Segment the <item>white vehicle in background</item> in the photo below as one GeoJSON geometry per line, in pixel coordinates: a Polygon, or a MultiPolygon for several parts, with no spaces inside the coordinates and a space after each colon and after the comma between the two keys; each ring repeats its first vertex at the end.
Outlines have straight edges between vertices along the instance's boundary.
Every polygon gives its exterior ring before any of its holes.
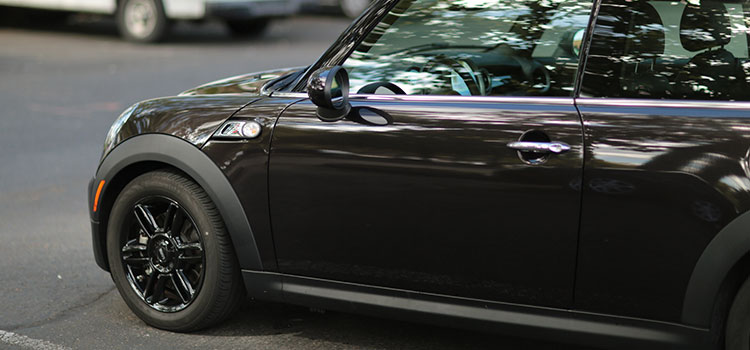
{"type": "Polygon", "coordinates": [[[152,42],[160,40],[167,31],[172,21],[179,20],[201,20],[209,18],[219,19],[225,22],[233,34],[247,36],[261,34],[272,18],[289,16],[298,13],[301,4],[300,0],[0,0],[0,6],[7,6],[71,12],[103,14],[115,16],[121,35],[128,40],[140,42],[152,42]]]}
{"type": "Polygon", "coordinates": [[[329,7],[339,7],[342,13],[343,13],[350,18],[354,18],[358,16],[371,4],[373,0],[319,0],[316,2],[312,2],[318,5],[329,7]]]}

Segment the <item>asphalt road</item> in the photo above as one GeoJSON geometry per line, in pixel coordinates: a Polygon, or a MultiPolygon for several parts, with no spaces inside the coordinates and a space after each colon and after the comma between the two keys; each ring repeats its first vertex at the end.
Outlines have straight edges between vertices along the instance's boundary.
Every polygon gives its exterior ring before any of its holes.
{"type": "Polygon", "coordinates": [[[81,18],[66,26],[39,27],[29,26],[0,27],[0,282],[0,349],[307,349],[561,349],[560,345],[332,312],[321,314],[299,307],[248,301],[234,318],[216,328],[193,334],[175,334],[148,327],[130,312],[115,289],[109,275],[97,267],[93,260],[87,214],[86,185],[95,170],[107,129],[119,112],[141,99],[175,94],[202,83],[237,74],[286,66],[306,65],[314,61],[349,23],[337,17],[305,17],[275,22],[264,37],[253,40],[233,40],[220,25],[179,26],[167,42],[159,45],[136,45],[120,41],[111,22],[81,18]]]}

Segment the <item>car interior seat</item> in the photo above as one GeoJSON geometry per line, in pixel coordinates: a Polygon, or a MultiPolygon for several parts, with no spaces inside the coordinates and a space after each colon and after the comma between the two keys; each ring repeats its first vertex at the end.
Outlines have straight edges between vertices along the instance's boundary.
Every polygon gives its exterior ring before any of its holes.
{"type": "Polygon", "coordinates": [[[640,97],[647,98],[667,98],[672,95],[670,82],[667,76],[658,70],[657,61],[665,52],[666,31],[656,8],[644,1],[640,1],[638,7],[632,13],[632,24],[629,28],[625,46],[626,50],[623,59],[626,63],[624,69],[628,72],[623,77],[621,82],[622,96],[636,98],[640,97]]]}
{"type": "Polygon", "coordinates": [[[680,31],[681,44],[689,52],[700,52],[690,60],[676,76],[676,85],[680,91],[681,97],[691,99],[713,99],[726,100],[733,99],[742,94],[742,86],[744,82],[744,73],[737,58],[729,51],[724,48],[731,41],[732,35],[730,16],[725,6],[720,3],[703,1],[700,6],[690,4],[686,6],[681,18],[680,31]]]}

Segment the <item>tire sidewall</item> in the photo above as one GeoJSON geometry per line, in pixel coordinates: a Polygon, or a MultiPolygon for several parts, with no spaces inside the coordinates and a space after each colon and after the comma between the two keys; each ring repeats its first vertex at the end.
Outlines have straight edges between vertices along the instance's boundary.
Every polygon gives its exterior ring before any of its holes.
{"type": "Polygon", "coordinates": [[[166,16],[163,5],[161,0],[144,0],[151,2],[156,11],[156,23],[153,30],[148,35],[141,37],[133,33],[128,26],[125,16],[125,10],[128,4],[136,0],[120,0],[118,3],[116,18],[118,29],[122,37],[128,41],[146,43],[157,42],[163,39],[169,26],[169,22],[166,16]]]}
{"type": "Polygon", "coordinates": [[[217,245],[216,230],[201,203],[195,198],[195,194],[177,182],[171,181],[161,173],[150,173],[138,177],[125,187],[118,197],[112,209],[107,229],[107,251],[112,277],[121,295],[133,312],[147,323],[158,328],[178,331],[193,328],[193,323],[202,319],[211,311],[218,285],[220,259],[217,245]],[[162,196],[174,200],[191,216],[201,234],[204,249],[205,261],[203,282],[194,299],[185,309],[175,312],[163,312],[155,310],[139,297],[129,284],[121,259],[121,252],[123,236],[126,232],[124,226],[135,205],[145,197],[162,196]]]}

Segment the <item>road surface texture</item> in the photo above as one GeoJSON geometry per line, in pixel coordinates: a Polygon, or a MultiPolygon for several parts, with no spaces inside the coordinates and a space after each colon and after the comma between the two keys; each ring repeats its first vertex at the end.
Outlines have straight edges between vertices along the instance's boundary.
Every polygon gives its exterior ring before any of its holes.
{"type": "Polygon", "coordinates": [[[175,334],[148,327],[132,314],[117,293],[108,274],[98,268],[93,260],[87,211],[86,185],[95,170],[108,126],[122,110],[141,99],[172,95],[205,82],[247,72],[312,63],[349,23],[338,17],[304,17],[274,22],[264,37],[251,40],[234,40],[219,24],[179,25],[166,43],[155,45],[134,45],[118,39],[113,22],[79,17],[59,26],[0,25],[0,279],[0,349],[440,349],[580,349],[580,348],[333,312],[315,313],[301,307],[248,301],[234,318],[212,329],[192,334],[175,334]]]}

